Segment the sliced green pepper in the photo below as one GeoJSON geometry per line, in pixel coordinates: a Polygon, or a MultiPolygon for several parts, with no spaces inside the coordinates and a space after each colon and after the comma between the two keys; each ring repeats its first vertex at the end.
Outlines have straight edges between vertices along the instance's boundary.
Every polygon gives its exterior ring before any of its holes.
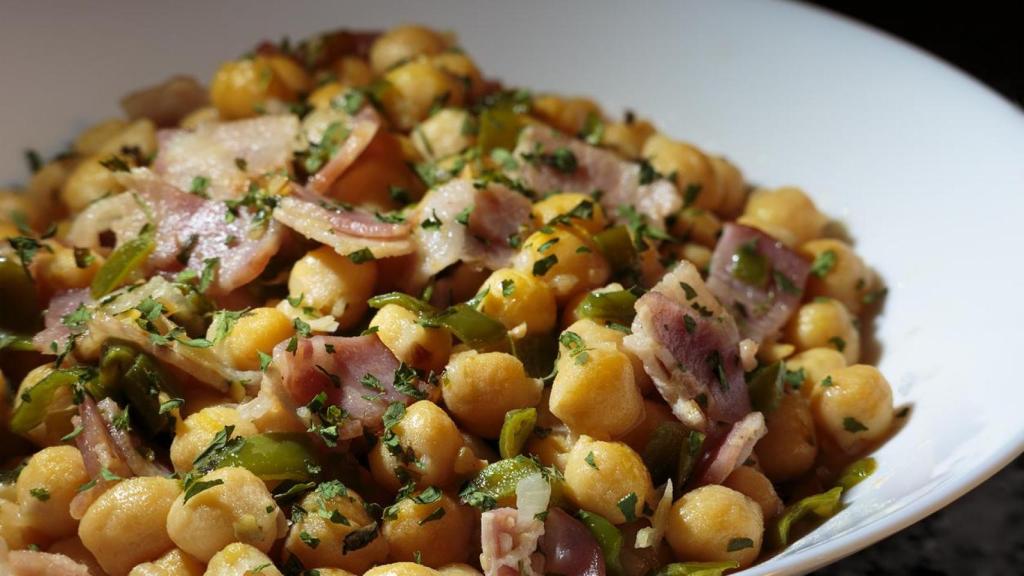
{"type": "Polygon", "coordinates": [[[307,435],[299,433],[266,433],[257,435],[240,437],[242,441],[237,449],[225,454],[218,466],[239,466],[245,468],[263,480],[282,480],[307,481],[313,478],[318,468],[315,453],[307,435]]]}
{"type": "Polygon", "coordinates": [[[21,264],[13,259],[0,254],[0,328],[7,329],[14,332],[31,333],[38,331],[42,327],[41,310],[38,301],[35,286],[32,279],[21,264]]]}
{"type": "Polygon", "coordinates": [[[500,148],[512,150],[516,145],[521,124],[519,117],[515,110],[516,105],[511,98],[504,98],[493,105],[482,110],[480,116],[478,140],[482,155],[488,155],[493,148],[500,148]]]}
{"type": "Polygon", "coordinates": [[[431,321],[445,327],[463,342],[474,348],[479,348],[489,344],[493,344],[503,339],[508,332],[502,323],[473,308],[466,304],[457,304],[429,318],[431,321]]]}
{"type": "Polygon", "coordinates": [[[774,411],[781,399],[784,387],[785,368],[782,362],[778,361],[772,364],[761,367],[751,373],[748,383],[748,392],[753,410],[767,414],[774,411]]]}
{"type": "Polygon", "coordinates": [[[615,226],[593,236],[594,241],[612,268],[614,272],[619,273],[631,270],[637,261],[637,252],[626,226],[615,226]]]}
{"type": "Polygon", "coordinates": [[[399,292],[392,292],[374,296],[367,300],[367,303],[371,308],[378,309],[390,304],[394,304],[418,314],[433,314],[438,311],[435,307],[424,301],[407,294],[399,292]]]}
{"type": "Polygon", "coordinates": [[[522,449],[535,427],[537,419],[537,410],[533,407],[507,411],[499,438],[499,451],[502,458],[511,458],[520,454],[522,449]]]}
{"type": "Polygon", "coordinates": [[[756,239],[741,245],[733,255],[732,260],[731,272],[734,277],[751,286],[763,286],[767,281],[770,270],[770,265],[766,257],[758,251],[756,239]]]}
{"type": "Polygon", "coordinates": [[[775,537],[781,546],[785,546],[788,542],[789,534],[791,526],[811,513],[823,518],[828,518],[835,514],[840,506],[840,499],[844,489],[840,485],[823,493],[806,497],[788,507],[779,518],[776,525],[775,537]]]}
{"type": "Polygon", "coordinates": [[[739,568],[740,564],[735,561],[723,561],[721,562],[698,562],[676,563],[666,565],[653,574],[655,576],[721,576],[725,571],[739,568]]]}
{"type": "Polygon", "coordinates": [[[475,504],[482,501],[487,501],[498,506],[514,506],[516,497],[515,490],[519,481],[527,476],[538,473],[545,474],[551,486],[551,505],[557,505],[562,502],[564,481],[557,474],[544,469],[533,459],[521,455],[500,460],[489,465],[479,472],[460,494],[464,502],[475,504]]]}
{"type": "Polygon", "coordinates": [[[55,394],[62,388],[71,387],[77,384],[82,384],[87,390],[94,385],[96,374],[94,369],[87,367],[73,367],[75,368],[58,369],[49,374],[22,394],[21,398],[22,402],[13,410],[9,426],[12,432],[23,434],[31,430],[43,422],[47,415],[55,394]]]}
{"type": "Polygon", "coordinates": [[[623,536],[619,529],[602,516],[581,509],[577,515],[594,537],[603,553],[607,573],[611,576],[620,576],[624,574],[620,558],[623,540],[623,536]]]}
{"type": "Polygon", "coordinates": [[[669,421],[660,423],[652,434],[643,454],[643,459],[652,476],[652,481],[657,485],[671,478],[676,487],[684,486],[695,466],[703,445],[705,435],[697,431],[687,430],[680,422],[669,421]]]}
{"type": "Polygon", "coordinates": [[[153,232],[147,231],[120,246],[113,251],[97,273],[91,284],[91,293],[94,298],[100,298],[122,285],[136,269],[142,265],[155,248],[155,241],[153,232]]]}
{"type": "Polygon", "coordinates": [[[142,428],[150,437],[168,429],[172,422],[167,414],[161,414],[161,405],[164,401],[179,397],[176,384],[172,378],[155,359],[128,343],[116,340],[109,340],[104,343],[99,372],[99,389],[102,396],[121,393],[132,406],[142,428]]]}
{"type": "Polygon", "coordinates": [[[674,485],[680,487],[685,486],[695,468],[702,450],[706,435],[698,431],[688,430],[686,436],[680,455],[675,478],[674,485]]]}
{"type": "Polygon", "coordinates": [[[869,457],[854,462],[845,468],[836,482],[837,486],[841,487],[845,490],[849,490],[873,474],[877,467],[876,459],[869,457]]]}
{"type": "Polygon", "coordinates": [[[542,378],[552,373],[558,352],[558,346],[557,339],[549,334],[528,334],[524,337],[519,339],[510,339],[511,352],[523,363],[527,375],[533,378],[542,378]]]}
{"type": "Polygon", "coordinates": [[[590,318],[613,321],[628,326],[632,323],[635,313],[634,305],[639,297],[636,290],[617,290],[619,291],[603,292],[599,293],[591,292],[582,300],[576,311],[579,316],[590,318]]]}
{"type": "Polygon", "coordinates": [[[24,334],[19,334],[5,330],[0,327],[0,351],[4,350],[19,351],[31,351],[35,350],[33,345],[31,336],[24,334]]]}

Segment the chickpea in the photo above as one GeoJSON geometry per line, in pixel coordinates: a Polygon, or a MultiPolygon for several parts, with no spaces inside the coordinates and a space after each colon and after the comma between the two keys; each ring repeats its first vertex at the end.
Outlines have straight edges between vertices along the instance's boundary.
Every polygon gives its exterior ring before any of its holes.
{"type": "Polygon", "coordinates": [[[440,372],[448,360],[452,346],[451,335],[447,329],[438,327],[427,327],[420,324],[416,313],[395,304],[389,304],[380,309],[370,321],[370,327],[377,327],[377,334],[380,339],[400,361],[422,370],[440,372]]]}
{"type": "Polygon", "coordinates": [[[672,505],[666,532],[666,537],[678,561],[738,561],[741,568],[751,565],[760,553],[764,529],[763,515],[759,505],[748,497],[732,489],[718,485],[708,485],[696,489],[685,494],[672,505]],[[740,547],[746,543],[743,539],[749,540],[750,546],[740,547]]]}
{"type": "Polygon", "coordinates": [[[126,120],[119,118],[110,118],[91,126],[77,136],[73,143],[73,148],[76,153],[85,156],[98,153],[105,143],[124,130],[129,124],[126,120]]]}
{"type": "Polygon", "coordinates": [[[560,225],[536,231],[528,237],[522,248],[513,259],[513,267],[523,273],[539,277],[551,287],[558,302],[563,303],[579,292],[584,292],[603,285],[610,275],[609,265],[592,241],[583,237],[565,226],[560,225]]]}
{"type": "Polygon", "coordinates": [[[34,220],[29,223],[35,228],[43,228],[46,224],[42,217],[53,209],[60,198],[60,192],[72,170],[78,163],[78,159],[65,159],[61,160],[55,160],[46,164],[32,176],[27,189],[29,199],[35,204],[39,211],[34,220]]]}
{"type": "Polygon", "coordinates": [[[360,87],[366,86],[372,83],[373,79],[373,72],[366,60],[355,56],[343,56],[335,61],[331,66],[337,79],[342,83],[349,86],[360,87]]]}
{"type": "Polygon", "coordinates": [[[827,435],[848,455],[861,452],[872,443],[886,436],[890,430],[893,418],[893,398],[890,384],[876,367],[865,365],[855,365],[837,370],[832,374],[830,385],[822,384],[822,391],[812,399],[812,409],[815,422],[819,430],[827,435]]]}
{"type": "Polygon", "coordinates": [[[57,243],[51,243],[52,253],[49,257],[41,261],[42,265],[38,270],[38,279],[53,292],[89,287],[93,278],[102,266],[105,260],[103,256],[94,252],[89,252],[93,259],[84,267],[79,267],[74,254],[74,250],[57,243]]]}
{"type": "Polygon", "coordinates": [[[226,62],[217,70],[211,83],[210,92],[211,101],[218,111],[221,117],[228,120],[246,118],[254,116],[271,100],[290,102],[295,100],[300,92],[307,88],[309,81],[304,72],[295,63],[283,56],[256,56],[252,58],[226,62]]]}
{"type": "Polygon", "coordinates": [[[610,147],[629,159],[637,160],[641,158],[644,144],[649,137],[655,133],[655,128],[651,123],[645,120],[635,120],[623,122],[606,123],[602,139],[602,144],[610,147]]]}
{"type": "Polygon", "coordinates": [[[776,237],[791,247],[795,247],[820,237],[827,222],[827,217],[820,212],[810,198],[799,188],[785,187],[772,190],[766,189],[758,189],[749,197],[740,222],[759,228],[776,237]]]}
{"type": "MultiPolygon", "coordinates": [[[[580,336],[587,347],[598,347],[603,344],[614,344],[617,349],[627,355],[633,367],[634,380],[642,393],[648,393],[653,387],[653,383],[644,368],[642,360],[626,348],[623,343],[626,334],[622,331],[598,323],[590,319],[581,319],[568,326],[565,332],[572,332],[580,336]]],[[[559,349],[564,357],[568,352],[561,343],[559,349]]],[[[615,289],[621,289],[620,285],[614,284],[606,288],[615,287],[615,289]]]]}
{"type": "Polygon", "coordinates": [[[419,197],[422,192],[422,185],[418,176],[406,165],[406,155],[400,140],[395,134],[379,131],[366,149],[346,171],[332,185],[329,196],[338,200],[385,211],[392,210],[419,197]],[[410,200],[399,202],[392,193],[397,189],[404,191],[410,200]]]}
{"type": "Polygon", "coordinates": [[[61,201],[73,212],[81,211],[93,202],[109,194],[115,194],[125,189],[116,179],[115,173],[100,163],[108,159],[111,155],[103,156],[96,155],[87,158],[78,164],[68,176],[61,190],[61,201]]]}
{"type": "Polygon", "coordinates": [[[470,57],[463,53],[452,51],[448,51],[429,57],[432,64],[456,78],[464,85],[470,98],[478,98],[483,94],[485,87],[481,72],[475,63],[470,57]]]}
{"type": "Polygon", "coordinates": [[[457,563],[452,563],[438,568],[439,573],[445,576],[482,576],[481,572],[475,568],[467,564],[457,563]]]}
{"type": "Polygon", "coordinates": [[[10,549],[21,549],[38,541],[42,541],[42,537],[38,534],[23,526],[20,519],[20,509],[17,502],[0,498],[0,537],[10,549]]]}
{"type": "Polygon", "coordinates": [[[54,446],[42,450],[33,455],[19,476],[16,484],[21,521],[23,525],[52,538],[63,538],[74,534],[78,523],[70,516],[69,505],[76,494],[79,486],[89,481],[81,454],[74,446],[54,446]]]}
{"type": "Polygon", "coordinates": [[[422,55],[432,55],[440,53],[447,49],[450,43],[448,39],[436,32],[421,26],[411,25],[406,25],[394,28],[377,38],[371,47],[369,57],[371,67],[375,73],[381,74],[401,63],[422,55]]]}
{"type": "Polygon", "coordinates": [[[536,406],[540,400],[543,387],[541,381],[527,376],[522,362],[514,356],[502,352],[478,353],[474,351],[467,351],[455,355],[447,367],[442,386],[442,395],[446,406],[461,427],[470,432],[485,438],[498,438],[506,412],[515,409],[536,406]]]}
{"type": "Polygon", "coordinates": [[[590,195],[579,193],[566,193],[553,194],[534,204],[532,210],[533,219],[538,227],[545,225],[557,217],[570,214],[576,208],[582,204],[588,203],[593,207],[587,217],[573,215],[570,221],[572,225],[580,228],[590,234],[595,234],[603,230],[608,224],[602,207],[590,195]]]}
{"type": "Polygon", "coordinates": [[[320,576],[358,576],[345,570],[334,568],[318,568],[316,569],[320,576]]]}
{"type": "Polygon", "coordinates": [[[743,465],[737,468],[726,478],[722,485],[746,496],[758,504],[761,509],[764,520],[769,520],[781,513],[784,507],[782,500],[778,496],[772,483],[762,472],[752,466],[743,465]]]}
{"type": "Polygon", "coordinates": [[[663,175],[676,174],[674,182],[679,192],[690,201],[689,206],[713,211],[717,210],[722,200],[711,161],[702,151],[693,145],[671,139],[661,134],[654,134],[647,139],[642,150],[643,156],[648,159],[654,169],[663,175]]]}
{"type": "Polygon", "coordinates": [[[420,487],[435,486],[443,488],[448,486],[455,480],[454,466],[463,442],[457,426],[441,408],[428,400],[421,400],[408,407],[402,420],[395,425],[392,430],[398,438],[402,452],[411,452],[416,458],[416,463],[405,463],[398,455],[392,454],[381,441],[373,448],[369,459],[370,469],[376,482],[392,492],[396,492],[404,482],[395,474],[396,467],[411,472],[420,487]]]}
{"type": "Polygon", "coordinates": [[[801,306],[789,321],[784,330],[786,340],[796,346],[798,352],[820,347],[833,347],[843,354],[847,364],[853,364],[858,361],[860,349],[860,336],[853,319],[843,304],[834,299],[817,299],[801,306]]]}
{"type": "Polygon", "coordinates": [[[98,151],[99,156],[104,159],[116,154],[123,154],[125,149],[135,148],[144,159],[156,153],[157,149],[157,143],[156,126],[151,120],[143,118],[135,121],[128,125],[124,129],[117,132],[103,142],[98,151]]]}
{"type": "Polygon", "coordinates": [[[626,434],[620,437],[620,441],[625,443],[638,453],[643,453],[655,431],[663,423],[677,421],[668,405],[659,399],[654,400],[650,399],[644,399],[644,417],[636,427],[626,434]]]}
{"type": "Polygon", "coordinates": [[[388,86],[381,96],[382,104],[387,115],[398,129],[406,131],[411,130],[419,122],[427,118],[432,108],[440,102],[445,106],[460,107],[464,100],[464,88],[461,82],[453,76],[425,59],[417,59],[400,65],[387,72],[385,76],[388,86]]]}
{"type": "Polygon", "coordinates": [[[194,495],[185,503],[183,495],[175,500],[166,519],[167,531],[174,543],[185,552],[202,561],[207,562],[226,545],[235,542],[250,544],[265,552],[269,550],[276,539],[284,534],[286,523],[284,516],[262,480],[244,468],[236,467],[225,467],[213,471],[202,478],[204,482],[221,480],[222,484],[216,485],[194,495]]]}
{"type": "Polygon", "coordinates": [[[295,331],[292,323],[286,315],[278,309],[270,307],[259,307],[251,310],[240,318],[225,338],[222,345],[234,367],[240,370],[258,370],[260,365],[259,351],[269,355],[278,343],[293,336],[295,331]]]}
{"type": "Polygon", "coordinates": [[[552,388],[550,403],[551,412],[575,432],[601,439],[607,439],[622,436],[637,425],[644,418],[643,398],[635,382],[633,367],[629,357],[613,345],[608,344],[585,348],[583,344],[571,351],[563,349],[552,388]]]}
{"type": "Polygon", "coordinates": [[[307,253],[293,265],[288,281],[289,293],[294,298],[302,297],[300,306],[311,306],[319,315],[330,315],[337,319],[341,328],[351,328],[363,315],[367,309],[366,301],[372,294],[377,275],[377,263],[372,260],[357,265],[347,257],[339,254],[329,247],[322,246],[307,253]]]}
{"type": "Polygon", "coordinates": [[[257,429],[250,421],[242,417],[235,407],[227,405],[214,405],[201,410],[176,423],[175,435],[170,448],[170,457],[176,472],[183,473],[192,470],[195,458],[208,447],[216,435],[224,430],[225,426],[234,426],[232,436],[248,436],[257,434],[257,429]]]}
{"type": "Polygon", "coordinates": [[[388,543],[379,535],[367,545],[357,550],[344,552],[344,540],[347,535],[371,524],[373,520],[364,508],[364,501],[358,494],[336,482],[324,483],[303,498],[300,505],[307,513],[292,526],[284,545],[287,552],[295,556],[306,566],[335,566],[360,575],[375,564],[383,562],[388,555],[388,543]],[[338,521],[331,520],[337,515],[338,521]]]}
{"type": "Polygon", "coordinates": [[[813,420],[808,403],[804,396],[798,393],[786,393],[782,397],[777,407],[772,411],[765,414],[767,433],[755,446],[755,451],[764,474],[774,482],[782,482],[794,479],[804,474],[813,466],[818,449],[813,420]]]}
{"type": "MultiPolygon", "coordinates": [[[[72,431],[74,427],[71,421],[72,417],[79,412],[73,401],[72,394],[70,388],[60,388],[54,394],[46,409],[46,415],[40,425],[26,433],[26,437],[38,446],[52,446],[61,444],[61,438],[72,431]]],[[[21,405],[23,396],[33,387],[54,371],[52,363],[48,363],[32,369],[23,379],[15,396],[14,409],[21,405]]]]}
{"type": "Polygon", "coordinates": [[[366,572],[363,576],[437,576],[439,572],[431,568],[412,562],[400,562],[396,563],[378,566],[366,572]]]}
{"type": "Polygon", "coordinates": [[[475,138],[474,134],[465,132],[465,126],[473,121],[472,117],[466,110],[450,108],[445,108],[431,115],[417,126],[411,136],[413,144],[418,152],[423,158],[436,160],[460,153],[474,144],[475,138]]]}
{"type": "Polygon", "coordinates": [[[531,436],[524,448],[525,453],[536,457],[545,466],[551,466],[563,472],[566,467],[569,454],[575,444],[575,437],[563,426],[554,428],[542,437],[535,435],[531,436]]]}
{"type": "Polygon", "coordinates": [[[549,332],[554,326],[557,308],[554,294],[547,284],[531,274],[508,268],[503,268],[493,272],[483,284],[488,290],[480,302],[479,309],[484,313],[500,321],[509,331],[525,323],[527,334],[543,334],[549,332]]]}
{"type": "Polygon", "coordinates": [[[569,454],[564,473],[566,493],[570,500],[579,507],[600,514],[616,525],[632,520],[626,518],[620,505],[627,507],[623,499],[635,500],[634,517],[640,517],[645,502],[649,500],[654,492],[649,473],[640,456],[625,444],[618,442],[607,442],[595,440],[587,436],[581,436],[569,454]]]}
{"type": "Polygon", "coordinates": [[[207,569],[204,565],[186,554],[179,549],[174,548],[155,560],[138,565],[131,570],[128,576],[202,576],[207,569]]]}
{"type": "Polygon", "coordinates": [[[705,246],[697,243],[688,242],[680,245],[676,251],[677,256],[692,263],[697,269],[704,273],[710,268],[710,264],[713,253],[712,250],[705,246]]]}
{"type": "Polygon", "coordinates": [[[824,275],[810,274],[808,277],[806,295],[813,297],[830,297],[842,302],[851,313],[858,315],[863,306],[863,298],[869,288],[870,273],[863,261],[850,246],[840,240],[825,238],[810,241],[800,246],[800,253],[813,262],[831,262],[830,266],[824,269],[824,275]]]}
{"type": "Polygon", "coordinates": [[[282,576],[281,572],[275,567],[268,556],[262,551],[248,544],[236,542],[228,545],[211,558],[203,576],[249,576],[256,573],[257,567],[259,576],[282,576]]]}
{"type": "Polygon", "coordinates": [[[135,477],[118,482],[101,495],[86,511],[78,527],[78,534],[86,548],[90,551],[106,572],[112,576],[124,576],[137,564],[153,560],[172,548],[174,544],[168,534],[166,523],[171,505],[181,492],[177,481],[160,477],[135,477]]]}
{"type": "Polygon", "coordinates": [[[532,106],[533,113],[543,121],[561,131],[575,136],[584,130],[588,117],[603,118],[603,114],[599,106],[592,100],[585,98],[566,98],[550,95],[535,97],[532,106]]]}
{"type": "Polygon", "coordinates": [[[697,208],[686,208],[680,212],[672,228],[673,235],[686,240],[690,240],[707,248],[714,249],[722,229],[722,224],[719,218],[712,212],[697,208]]]}
{"type": "Polygon", "coordinates": [[[27,224],[34,229],[43,223],[39,211],[29,195],[21,191],[0,189],[0,225],[11,225],[11,233],[4,236],[16,236],[21,234],[15,225],[15,215],[23,216],[27,224]]]}
{"type": "Polygon", "coordinates": [[[455,562],[465,562],[468,558],[474,531],[474,513],[446,494],[442,494],[440,500],[422,505],[408,498],[397,504],[394,518],[385,518],[383,533],[389,548],[389,559],[393,561],[411,561],[419,557],[419,562],[427,566],[434,567],[455,562]]]}
{"type": "Polygon", "coordinates": [[[786,361],[787,370],[795,371],[804,370],[804,380],[800,388],[801,393],[806,397],[810,398],[816,396],[822,389],[819,384],[837,370],[846,367],[845,356],[834,348],[813,348],[790,357],[786,361]]]}
{"type": "MultiPolygon", "coordinates": [[[[315,111],[325,111],[334,110],[333,103],[337,97],[344,95],[349,89],[347,85],[333,80],[318,87],[311,92],[307,98],[307,102],[314,107],[315,111]]],[[[316,141],[311,138],[310,141],[316,141]]]]}
{"type": "Polygon", "coordinates": [[[747,188],[742,174],[739,169],[725,158],[711,155],[710,160],[715,174],[716,186],[721,199],[716,211],[721,217],[728,219],[734,218],[742,211],[747,199],[747,188]]]}

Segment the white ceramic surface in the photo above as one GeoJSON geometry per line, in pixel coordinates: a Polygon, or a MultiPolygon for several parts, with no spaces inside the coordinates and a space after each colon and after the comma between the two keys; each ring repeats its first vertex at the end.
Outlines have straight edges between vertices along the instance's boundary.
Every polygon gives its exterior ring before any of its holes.
{"type": "Polygon", "coordinates": [[[488,74],[528,87],[596,96],[611,112],[629,106],[671,134],[732,157],[756,183],[802,185],[827,212],[846,222],[865,258],[877,267],[892,289],[876,335],[884,345],[881,366],[894,385],[898,402],[915,405],[907,427],[878,453],[880,471],[852,492],[847,509],[778,557],[743,574],[789,574],[808,571],[879,540],[951,502],[1005,465],[1024,448],[1024,390],[1015,361],[1021,345],[1024,231],[1024,114],[949,66],[873,30],[800,5],[771,2],[654,2],[628,7],[610,2],[373,2],[363,6],[350,2],[120,2],[5,2],[0,20],[0,131],[0,183],[26,177],[21,152],[26,146],[57,153],[77,130],[116,111],[116,101],[123,92],[180,71],[208,78],[219,61],[241,53],[260,38],[296,37],[334,27],[381,27],[403,22],[421,22],[458,31],[464,45],[488,74]]]}

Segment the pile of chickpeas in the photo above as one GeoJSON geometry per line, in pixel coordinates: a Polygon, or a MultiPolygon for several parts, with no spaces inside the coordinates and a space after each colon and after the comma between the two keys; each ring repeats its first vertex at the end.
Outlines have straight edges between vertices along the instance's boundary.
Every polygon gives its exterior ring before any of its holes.
{"type": "MultiPolygon", "coordinates": [[[[117,481],[82,513],[72,514],[71,500],[90,478],[74,441],[62,441],[75,411],[70,394],[56,399],[64,408],[26,436],[36,446],[14,483],[0,484],[0,535],[10,549],[36,549],[65,555],[88,566],[93,576],[278,575],[290,556],[324,576],[359,574],[390,576],[478,574],[480,511],[459,501],[460,486],[499,457],[494,446],[508,411],[536,407],[539,421],[523,452],[564,475],[566,506],[586,509],[634,535],[661,497],[641,456],[658,425],[675,420],[638,358],[623,345],[624,331],[576,314],[576,307],[590,292],[623,289],[592,237],[612,223],[596,203],[591,216],[545,227],[526,237],[506,268],[489,271],[462,264],[452,274],[452,292],[464,301],[481,292],[476,309],[500,322],[514,338],[575,333],[584,342],[588,361],[577,363],[563,342],[550,384],[529,375],[521,360],[509,352],[471,350],[444,328],[423,325],[416,313],[393,303],[371,312],[366,300],[389,290],[408,264],[397,258],[357,263],[323,245],[296,258],[287,275],[287,294],[316,316],[333,318],[342,334],[370,326],[401,363],[440,376],[439,395],[411,404],[393,430],[402,448],[416,454],[415,464],[400,459],[380,441],[363,451],[359,472],[373,492],[311,490],[297,501],[308,514],[290,521],[272,492],[277,486],[240,467],[219,468],[202,478],[223,482],[186,500],[175,478],[137,477],[117,481]],[[410,476],[420,490],[433,486],[443,492],[435,503],[401,500],[385,520],[371,518],[364,501],[389,504],[410,476]],[[346,536],[380,521],[380,535],[358,550],[342,552],[346,536]],[[558,263],[536,276],[535,263],[554,253],[558,263]],[[637,495],[632,515],[619,504],[630,493],[637,495]],[[331,521],[336,511],[348,522],[331,521]]],[[[861,363],[861,328],[881,283],[846,241],[826,234],[828,220],[801,189],[790,187],[748,191],[740,171],[726,160],[657,132],[649,122],[630,117],[620,121],[605,120],[601,145],[630,160],[646,159],[660,174],[672,174],[679,190],[700,185],[701,195],[672,221],[669,232],[682,241],[640,254],[640,267],[657,281],[663,255],[689,260],[705,273],[723,222],[733,220],[765,231],[815,263],[827,252],[832,263],[823,273],[811,273],[802,304],[776,338],[762,343],[757,356],[764,364],[782,360],[789,371],[803,371],[803,382],[786,389],[750,459],[719,485],[676,489],[659,555],[667,562],[734,560],[747,567],[767,548],[765,530],[793,497],[821,491],[822,474],[864,454],[889,434],[894,417],[891,386],[875,367],[861,363]],[[750,539],[751,546],[733,549],[736,538],[750,539]]],[[[386,210],[396,208],[389,186],[420,187],[407,165],[427,160],[443,164],[474,146],[475,136],[463,129],[486,85],[474,62],[445,35],[418,26],[401,26],[376,38],[366,59],[349,53],[312,71],[285,54],[261,53],[224,64],[212,79],[210,105],[184,118],[182,127],[248,118],[301,100],[317,111],[348,90],[385,80],[378,102],[389,126],[343,178],[345,201],[386,210]]],[[[111,119],[90,128],[74,141],[71,153],[42,166],[25,190],[0,191],[0,238],[22,235],[10,212],[20,212],[38,232],[54,221],[57,231],[37,257],[35,279],[43,301],[65,290],[88,287],[106,255],[81,268],[62,238],[74,216],[95,200],[123,189],[101,160],[129,145],[150,156],[157,151],[156,127],[148,120],[111,119]]],[[[202,389],[187,391],[166,460],[181,475],[227,425],[239,436],[294,430],[293,418],[280,407],[251,422],[238,411],[238,399],[202,389]]],[[[292,311],[277,296],[244,314],[218,348],[225,362],[240,370],[258,370],[261,356],[296,334],[292,311]]],[[[601,109],[588,99],[535,96],[529,119],[575,136],[601,109]]],[[[540,227],[591,198],[589,189],[551,194],[533,203],[533,222],[540,227]]],[[[25,392],[53,369],[46,363],[34,369],[0,403],[2,420],[25,392]]]]}

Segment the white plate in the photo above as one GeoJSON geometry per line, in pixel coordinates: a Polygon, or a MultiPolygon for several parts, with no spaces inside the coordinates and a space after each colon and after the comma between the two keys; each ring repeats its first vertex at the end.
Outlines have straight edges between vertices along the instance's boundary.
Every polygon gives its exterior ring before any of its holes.
{"type": "Polygon", "coordinates": [[[220,61],[241,53],[262,37],[298,36],[333,27],[378,27],[413,21],[454,29],[486,73],[523,86],[596,96],[611,112],[629,106],[671,134],[732,157],[753,181],[772,185],[799,184],[809,191],[824,210],[846,222],[857,241],[857,248],[883,275],[892,289],[877,335],[884,346],[881,367],[895,386],[898,402],[915,405],[907,427],[878,453],[880,471],[852,492],[849,508],[778,557],[743,574],[789,574],[811,570],[864,547],[928,515],[970,490],[1020,453],[1024,444],[1024,390],[1015,359],[1021,354],[1024,230],[1024,115],[951,67],[873,30],[801,5],[767,2],[659,2],[628,7],[611,2],[376,2],[363,7],[347,2],[194,2],[6,3],[0,27],[1,127],[0,182],[25,178],[20,151],[29,146],[52,154],[88,122],[116,113],[116,101],[123,92],[182,71],[207,79],[220,61]]]}

